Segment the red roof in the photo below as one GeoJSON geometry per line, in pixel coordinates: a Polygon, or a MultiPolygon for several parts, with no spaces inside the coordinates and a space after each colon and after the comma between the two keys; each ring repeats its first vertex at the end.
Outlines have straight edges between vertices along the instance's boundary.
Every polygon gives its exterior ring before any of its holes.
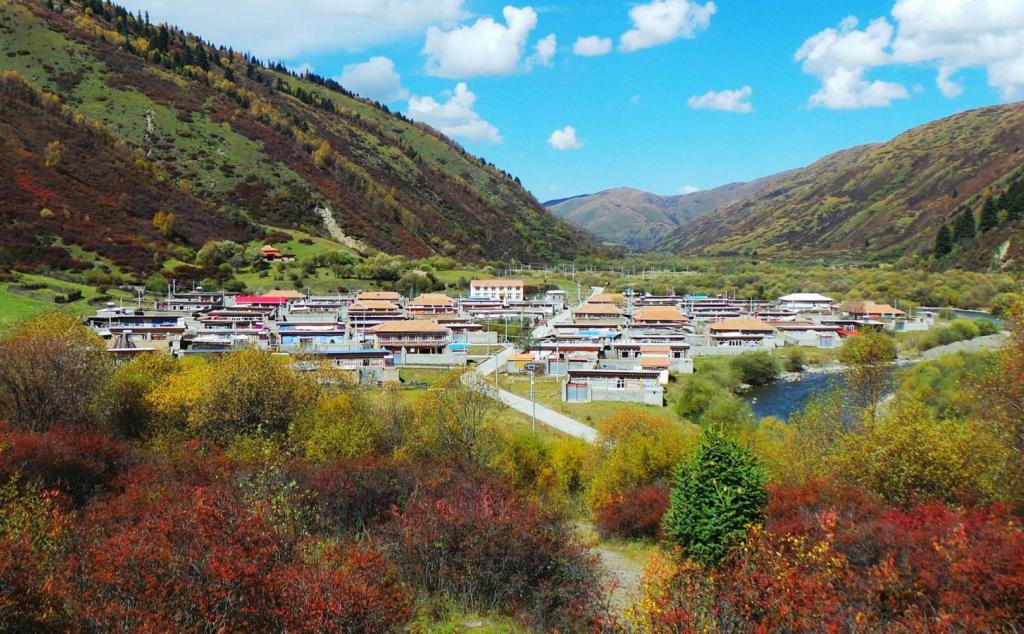
{"type": "Polygon", "coordinates": [[[278,305],[284,305],[288,303],[289,299],[285,297],[248,296],[238,296],[235,300],[236,304],[278,305]]]}
{"type": "Polygon", "coordinates": [[[858,331],[854,330],[842,329],[838,329],[838,334],[842,336],[855,336],[860,334],[858,331]]]}

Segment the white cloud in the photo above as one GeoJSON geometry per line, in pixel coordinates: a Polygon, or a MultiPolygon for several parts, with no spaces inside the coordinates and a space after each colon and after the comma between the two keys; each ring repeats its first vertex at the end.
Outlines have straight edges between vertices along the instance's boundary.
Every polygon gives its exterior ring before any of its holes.
{"type": "Polygon", "coordinates": [[[447,101],[440,103],[430,96],[422,97],[412,96],[408,105],[408,117],[427,124],[449,136],[461,138],[473,142],[500,144],[503,140],[497,128],[482,118],[474,109],[476,97],[463,82],[458,82],[453,93],[446,93],[447,101]]]}
{"type": "Polygon", "coordinates": [[[500,24],[490,17],[480,18],[470,26],[464,25],[448,30],[432,27],[428,28],[425,45],[420,53],[427,56],[426,69],[429,74],[442,77],[461,78],[490,75],[504,75],[513,73],[519,70],[529,36],[537,24],[537,13],[530,7],[518,8],[507,5],[503,10],[505,24],[500,24]]]}
{"type": "Polygon", "coordinates": [[[952,78],[958,70],[971,67],[986,68],[989,84],[1000,91],[1004,99],[1011,100],[1024,95],[1024,3],[1017,0],[945,0],[941,3],[922,0],[897,0],[891,13],[898,25],[898,33],[892,47],[894,59],[900,63],[934,63],[938,68],[936,84],[945,96],[954,97],[962,93],[964,87],[952,78]]]}
{"type": "Polygon", "coordinates": [[[274,60],[327,51],[362,51],[369,47],[420,34],[430,25],[450,26],[465,18],[464,0],[288,0],[233,0],[229,2],[211,2],[207,0],[125,0],[119,3],[134,11],[148,11],[154,21],[171,23],[201,35],[204,39],[242,51],[250,51],[260,58],[274,60]]]}
{"type": "Polygon", "coordinates": [[[635,106],[640,104],[641,102],[641,97],[639,94],[635,94],[631,96],[629,100],[630,104],[635,106]]]}
{"type": "Polygon", "coordinates": [[[704,109],[738,113],[748,113],[754,111],[749,100],[752,94],[751,86],[746,85],[738,89],[717,91],[711,90],[700,96],[691,96],[688,101],[688,105],[694,109],[704,109]]]}
{"type": "Polygon", "coordinates": [[[691,185],[684,185],[678,189],[678,194],[684,195],[694,193],[702,190],[701,188],[691,185]]]}
{"type": "Polygon", "coordinates": [[[553,148],[560,151],[582,149],[585,143],[578,141],[575,128],[567,124],[564,128],[553,131],[546,141],[553,148]]]}
{"type": "Polygon", "coordinates": [[[299,75],[303,75],[307,73],[313,73],[315,70],[313,66],[307,62],[305,62],[300,65],[296,67],[289,67],[289,70],[299,75]]]}
{"type": "Polygon", "coordinates": [[[553,33],[537,41],[534,54],[528,61],[528,66],[535,64],[546,67],[551,65],[555,54],[557,50],[557,36],[553,33]]]}
{"type": "Polygon", "coordinates": [[[804,72],[818,77],[822,84],[821,89],[809,98],[810,107],[823,107],[831,109],[848,109],[887,106],[894,100],[909,98],[909,92],[899,83],[865,80],[864,75],[868,69],[886,64],[890,59],[887,49],[893,38],[893,27],[884,17],[871,21],[865,30],[857,30],[857,18],[851,16],[844,19],[837,28],[828,28],[806,40],[795,55],[795,61],[801,61],[804,72]]]}
{"type": "Polygon", "coordinates": [[[936,85],[942,94],[950,98],[963,94],[964,87],[956,78],[957,72],[970,68],[985,68],[990,86],[999,91],[1004,101],[1024,97],[1024,2],[1016,0],[896,0],[891,12],[893,23],[884,18],[875,19],[864,32],[856,30],[856,20],[848,17],[838,29],[827,29],[808,39],[797,53],[797,61],[804,61],[804,70],[822,79],[823,87],[811,100],[811,105],[830,107],[860,107],[889,104],[892,99],[908,97],[907,90],[898,84],[865,80],[864,75],[870,69],[883,66],[932,64],[936,70],[936,85]]]}
{"type": "Polygon", "coordinates": [[[717,11],[714,1],[701,5],[693,0],[654,0],[648,3],[634,6],[628,13],[634,26],[621,36],[619,46],[622,51],[631,52],[665,44],[679,38],[692,38],[697,31],[709,27],[711,16],[717,11]]]}
{"type": "Polygon", "coordinates": [[[364,97],[384,103],[406,99],[409,95],[408,91],[402,86],[400,75],[396,72],[393,60],[382,56],[375,56],[362,63],[346,65],[338,81],[346,88],[364,97]]]}
{"type": "Polygon", "coordinates": [[[611,38],[604,37],[604,38],[594,35],[583,37],[578,37],[573,46],[573,53],[578,56],[585,56],[587,57],[600,56],[610,53],[613,45],[611,38]]]}

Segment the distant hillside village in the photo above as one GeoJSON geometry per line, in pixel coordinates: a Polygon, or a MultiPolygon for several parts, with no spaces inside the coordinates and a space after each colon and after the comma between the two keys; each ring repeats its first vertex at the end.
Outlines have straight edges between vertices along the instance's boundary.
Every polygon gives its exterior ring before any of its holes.
{"type": "Polygon", "coordinates": [[[327,368],[346,373],[363,386],[399,382],[399,367],[454,368],[473,366],[500,352],[494,364],[510,374],[532,373],[562,378],[562,400],[567,402],[620,401],[662,406],[671,373],[692,374],[694,356],[730,355],[785,346],[840,347],[845,339],[869,329],[904,331],[929,329],[935,316],[929,311],[908,314],[895,307],[870,301],[838,303],[817,293],[793,293],[769,302],[708,296],[594,292],[573,307],[562,289],[531,289],[519,279],[473,279],[468,295],[456,297],[434,292],[406,298],[394,291],[361,291],[350,294],[316,295],[279,289],[259,295],[240,295],[200,289],[170,292],[150,309],[107,305],[86,322],[108,341],[111,354],[126,357],[147,352],[164,352],[179,356],[223,353],[251,345],[294,357],[297,368],[312,372],[327,368]]]}

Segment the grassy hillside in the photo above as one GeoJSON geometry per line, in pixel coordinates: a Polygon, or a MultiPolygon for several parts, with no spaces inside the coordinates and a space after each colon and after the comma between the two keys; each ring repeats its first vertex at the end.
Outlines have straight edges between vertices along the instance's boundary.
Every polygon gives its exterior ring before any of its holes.
{"type": "Polygon", "coordinates": [[[661,196],[629,188],[616,188],[592,194],[545,202],[545,206],[556,215],[585,230],[603,241],[644,250],[664,239],[666,235],[691,219],[725,204],[760,191],[785,174],[778,174],[749,182],[729,184],[708,190],[674,196],[661,196]]]}
{"type": "MultiPolygon", "coordinates": [[[[209,239],[251,239],[260,225],[284,226],[328,237],[318,207],[327,207],[344,234],[383,251],[417,257],[450,253],[465,259],[515,258],[525,260],[568,256],[591,247],[587,239],[547,212],[510,175],[470,155],[439,133],[355,96],[333,82],[314,76],[299,77],[162,25],[147,24],[115,6],[96,1],[43,3],[32,0],[0,0],[0,71],[6,71],[0,126],[4,154],[16,160],[0,162],[0,194],[14,206],[4,217],[5,228],[38,232],[40,242],[31,248],[59,249],[76,244],[131,270],[154,268],[176,245],[193,247],[209,239]],[[158,210],[173,215],[173,226],[153,221],[158,210]],[[37,216],[46,208],[55,214],[40,221],[37,216]]],[[[25,247],[3,243],[6,262],[23,265],[25,247]]]]}
{"type": "MultiPolygon", "coordinates": [[[[950,223],[963,204],[978,216],[985,196],[996,196],[1024,171],[1024,104],[1018,103],[973,110],[915,128],[883,144],[863,146],[836,153],[798,171],[761,192],[728,205],[681,226],[660,248],[677,252],[719,254],[758,252],[763,255],[867,254],[892,258],[907,254],[929,254],[940,225],[950,223]]],[[[1011,218],[989,233],[958,248],[960,260],[978,263],[997,257],[1004,264],[1020,257],[1019,224],[1011,218]]]]}

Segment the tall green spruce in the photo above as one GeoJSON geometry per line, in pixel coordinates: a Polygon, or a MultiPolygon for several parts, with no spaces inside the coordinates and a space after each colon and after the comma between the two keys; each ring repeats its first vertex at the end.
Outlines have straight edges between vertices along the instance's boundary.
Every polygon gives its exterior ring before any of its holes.
{"type": "Polygon", "coordinates": [[[979,233],[984,233],[998,226],[999,222],[998,211],[998,207],[995,200],[990,197],[986,197],[982,207],[982,210],[979,222],[979,233]]]}
{"type": "Polygon", "coordinates": [[[698,448],[690,459],[680,465],[675,475],[670,495],[670,506],[663,519],[663,531],[667,537],[682,547],[688,557],[705,565],[715,565],[724,559],[735,545],[744,538],[748,527],[761,524],[764,519],[764,508],[767,501],[765,471],[753,455],[721,433],[708,429],[704,433],[698,448]]]}
{"type": "Polygon", "coordinates": [[[975,238],[976,234],[976,224],[972,209],[965,206],[961,206],[953,230],[953,241],[956,243],[961,243],[975,238]]]}
{"type": "Polygon", "coordinates": [[[953,241],[952,234],[947,224],[942,224],[936,236],[933,251],[936,258],[940,258],[946,256],[952,251],[953,245],[953,241]]]}

